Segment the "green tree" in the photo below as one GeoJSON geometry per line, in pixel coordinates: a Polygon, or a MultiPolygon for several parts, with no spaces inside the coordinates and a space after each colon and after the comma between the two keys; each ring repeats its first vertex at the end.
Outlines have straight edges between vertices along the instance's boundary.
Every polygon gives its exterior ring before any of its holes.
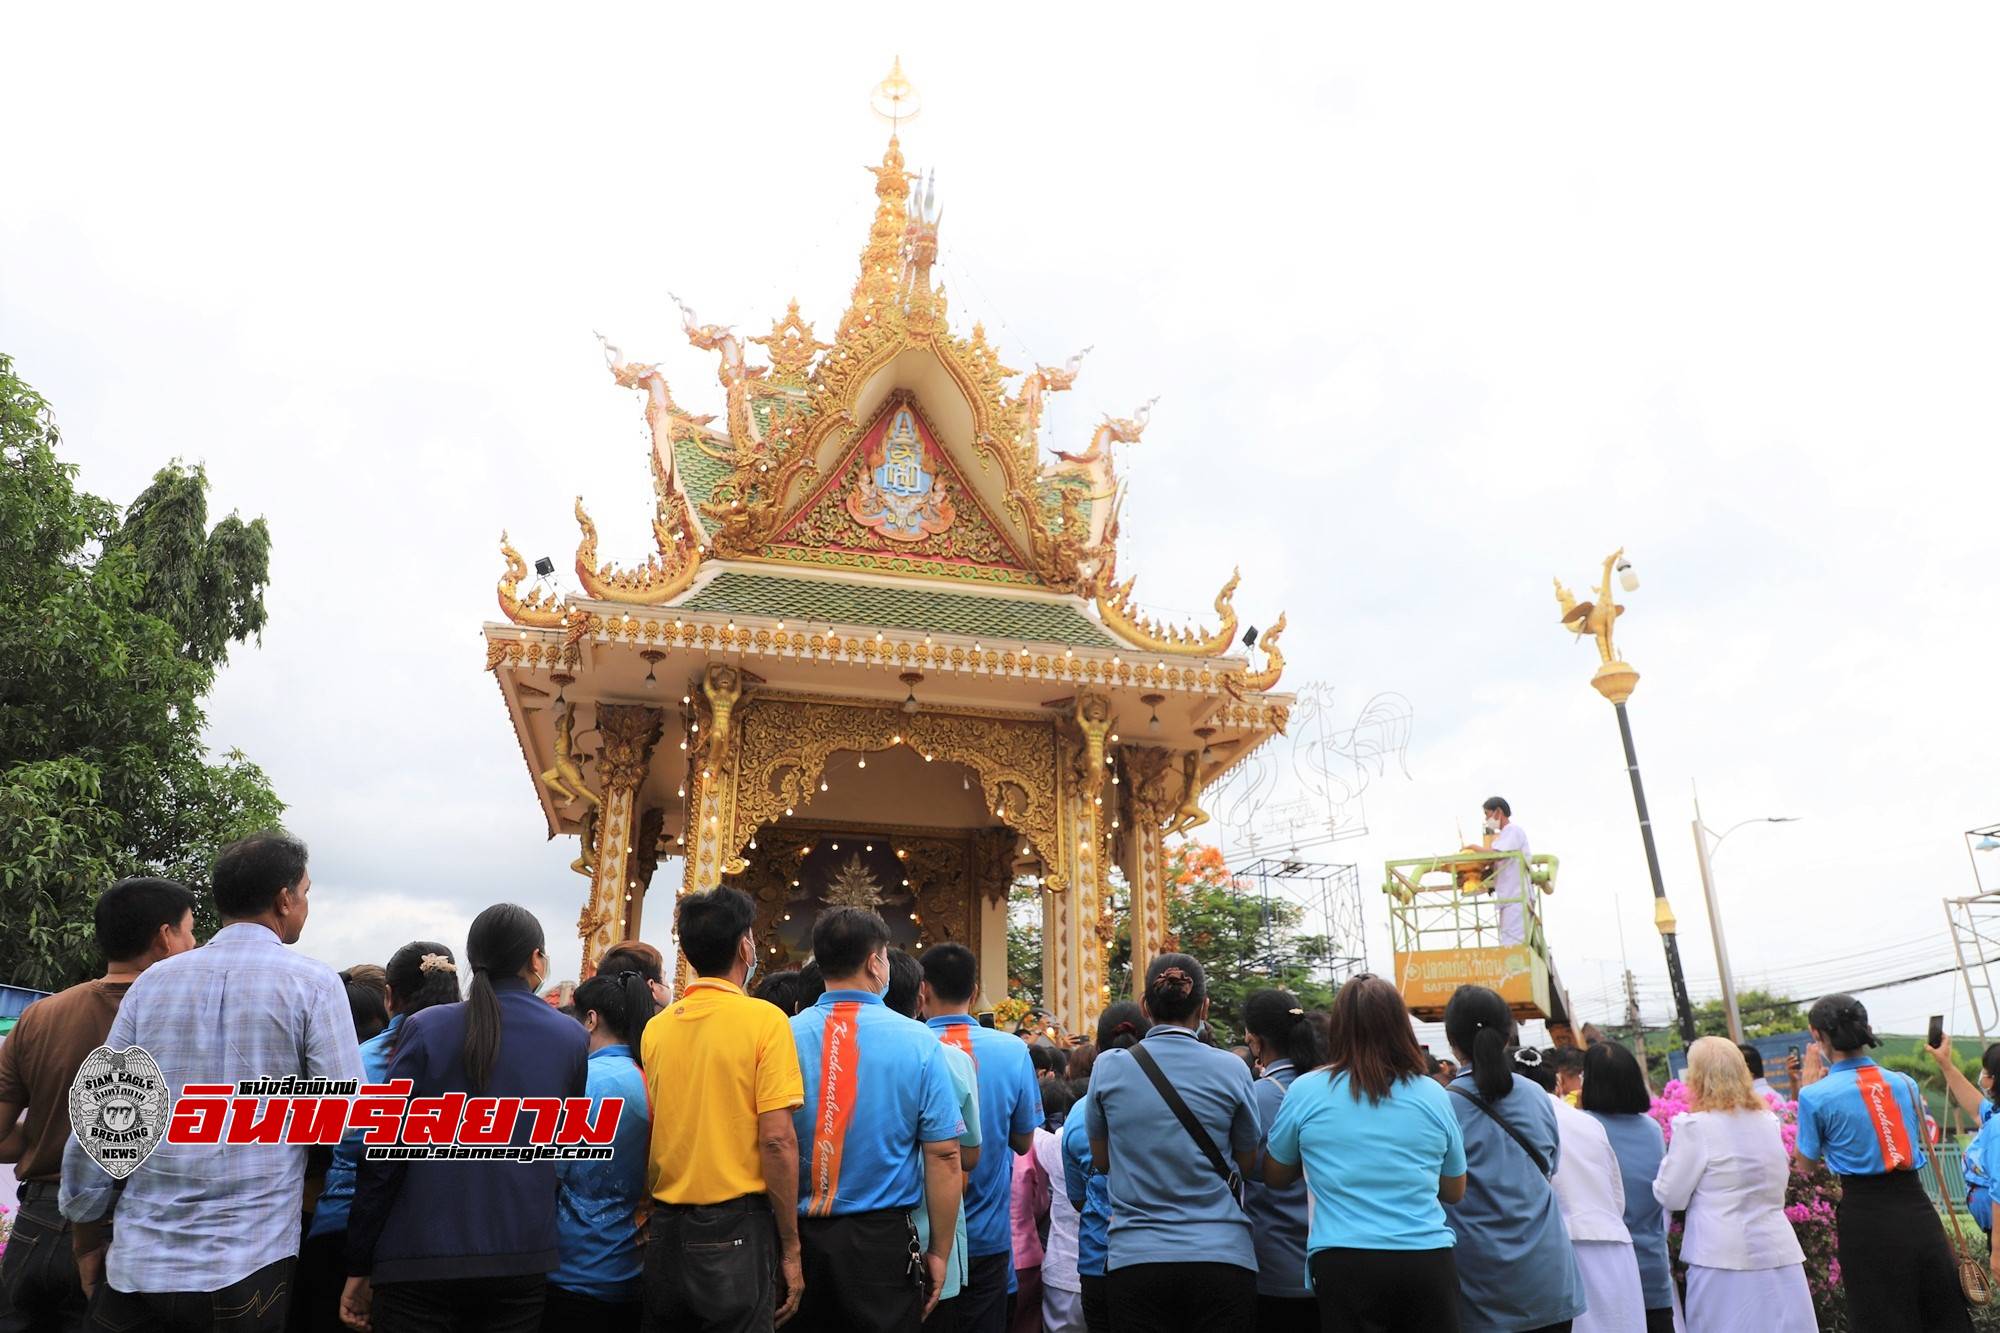
{"type": "Polygon", "coordinates": [[[97,892],[123,874],[166,874],[205,893],[208,859],[227,840],[275,823],[283,808],[264,773],[236,750],[212,760],[203,745],[203,703],[230,648],[264,627],[270,537],[263,521],[228,517],[209,528],[205,470],[170,462],[126,510],[75,487],[76,467],[58,458],[59,435],[48,403],[15,374],[12,359],[0,354],[0,922],[0,981],[43,989],[70,984],[97,970],[91,917],[97,892]]]}
{"type": "MultiPolygon", "coordinates": [[[[1805,1030],[1807,1026],[1804,1007],[1796,1001],[1761,990],[1749,990],[1737,992],[1739,1013],[1746,1040],[1805,1030]]],[[[1698,1035],[1729,1036],[1728,1020],[1722,997],[1695,1005],[1694,1015],[1698,1035]]]]}
{"type": "MultiPolygon", "coordinates": [[[[1322,977],[1331,946],[1325,937],[1300,932],[1304,909],[1287,899],[1266,899],[1237,885],[1217,847],[1185,841],[1170,853],[1166,874],[1169,947],[1188,953],[1203,965],[1211,1000],[1210,1019],[1217,1041],[1226,1044],[1241,1039],[1241,1003],[1254,990],[1276,986],[1293,991],[1307,1009],[1330,1006],[1334,990],[1322,977]]],[[[1123,923],[1115,940],[1109,978],[1113,996],[1128,997],[1133,993],[1129,924],[1123,923]]]]}

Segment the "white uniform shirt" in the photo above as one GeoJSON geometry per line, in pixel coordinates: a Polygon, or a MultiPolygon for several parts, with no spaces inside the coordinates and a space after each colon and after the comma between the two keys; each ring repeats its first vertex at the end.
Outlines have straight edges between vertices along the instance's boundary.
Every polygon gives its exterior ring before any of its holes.
{"type": "Polygon", "coordinates": [[[1042,1267],[1042,1280],[1045,1286],[1068,1292],[1081,1291],[1078,1273],[1078,1211],[1070,1204],[1065,1187],[1060,1135],[1038,1127],[1034,1132],[1033,1153],[1050,1180],[1049,1227],[1042,1267]]]}
{"type": "Polygon", "coordinates": [[[1552,1094],[1561,1157],[1552,1181],[1567,1229],[1573,1242],[1613,1242],[1630,1244],[1632,1238],[1624,1220],[1625,1198],[1622,1173],[1603,1126],[1594,1118],[1552,1094]]]}
{"type": "MultiPolygon", "coordinates": [[[[1494,892],[1495,896],[1503,899],[1520,897],[1522,889],[1520,865],[1510,859],[1497,863],[1494,892]]],[[[1519,823],[1510,821],[1496,836],[1491,850],[1496,853],[1519,852],[1524,858],[1530,854],[1529,840],[1519,823]]]]}
{"type": "Polygon", "coordinates": [[[1671,1140],[1653,1187],[1656,1198],[1669,1210],[1686,1209],[1686,1229],[1680,1256],[1685,1263],[1715,1269],[1756,1270],[1782,1267],[1802,1262],[1804,1257],[1792,1225],[1784,1213],[1789,1166],[1777,1118],[1767,1111],[1687,1112],[1674,1117],[1671,1140]]]}

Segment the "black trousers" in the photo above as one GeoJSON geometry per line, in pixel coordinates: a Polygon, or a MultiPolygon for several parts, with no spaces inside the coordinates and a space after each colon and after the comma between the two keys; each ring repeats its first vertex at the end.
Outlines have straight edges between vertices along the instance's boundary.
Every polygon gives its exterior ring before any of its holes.
{"type": "Polygon", "coordinates": [[[1321,1327],[1320,1307],[1311,1294],[1288,1298],[1259,1292],[1256,1298],[1256,1333],[1316,1333],[1321,1327]]]}
{"type": "Polygon", "coordinates": [[[1341,1248],[1319,1250],[1311,1255],[1309,1263],[1324,1333],[1456,1333],[1460,1326],[1458,1311],[1459,1288],[1452,1248],[1417,1251],[1341,1248]]]}
{"type": "Polygon", "coordinates": [[[912,1254],[917,1235],[906,1214],[895,1209],[839,1216],[800,1218],[800,1229],[805,1289],[800,1311],[786,1329],[806,1333],[918,1333],[926,1294],[923,1275],[912,1272],[912,1254]]]}
{"type": "Polygon", "coordinates": [[[346,1234],[344,1230],[304,1239],[294,1273],[294,1290],[288,1324],[291,1333],[347,1333],[347,1327],[340,1318],[338,1309],[346,1277],[345,1248],[346,1234]]]}
{"type": "Polygon", "coordinates": [[[962,1294],[941,1300],[923,1320],[921,1325],[922,1333],[959,1333],[960,1324],[958,1310],[962,1300],[962,1294]]]}
{"type": "Polygon", "coordinates": [[[1672,1306],[1646,1309],[1646,1333],[1675,1333],[1672,1306]]]}
{"type": "Polygon", "coordinates": [[[237,1282],[213,1292],[174,1292],[128,1293],[115,1290],[108,1282],[100,1283],[89,1306],[90,1328],[114,1333],[205,1333],[221,1327],[232,1333],[282,1333],[286,1325],[295,1257],[288,1256],[256,1271],[237,1282]]]}
{"type": "Polygon", "coordinates": [[[591,1333],[639,1333],[642,1303],[637,1299],[619,1302],[606,1301],[550,1283],[546,1286],[540,1327],[543,1333],[569,1333],[573,1330],[587,1330],[591,1333]]]}
{"type": "Polygon", "coordinates": [[[1102,1275],[1079,1275],[1079,1288],[1086,1329],[1086,1333],[1111,1333],[1111,1322],[1109,1310],[1109,1296],[1106,1277],[1102,1275]]]}
{"type": "Polygon", "coordinates": [[[1256,1305],[1255,1272],[1239,1266],[1213,1262],[1132,1264],[1106,1273],[1112,1333],[1254,1333],[1256,1305]]]}
{"type": "Polygon", "coordinates": [[[86,1304],[74,1263],[71,1227],[57,1209],[57,1182],[33,1181],[19,1186],[19,1205],[4,1258],[0,1258],[0,1333],[72,1333],[85,1327],[86,1304]]]}
{"type": "Polygon", "coordinates": [[[770,1333],[778,1297],[779,1269],[775,1221],[767,1195],[755,1194],[710,1205],[655,1204],[648,1229],[643,1282],[643,1327],[649,1333],[770,1333]]]}
{"type": "Polygon", "coordinates": [[[1008,1287],[1012,1266],[1009,1253],[969,1256],[967,1280],[957,1299],[957,1327],[960,1333],[1007,1333],[1008,1317],[1008,1287]]]}
{"type": "Polygon", "coordinates": [[[506,1277],[466,1278],[391,1283],[373,1286],[371,1317],[372,1333],[539,1333],[546,1281],[544,1273],[506,1277]]]}
{"type": "Polygon", "coordinates": [[[1941,1223],[1914,1171],[1842,1178],[1842,1198],[1837,1210],[1837,1245],[1851,1326],[1874,1333],[1970,1333],[1972,1323],[1956,1273],[1956,1264],[1941,1223]]]}

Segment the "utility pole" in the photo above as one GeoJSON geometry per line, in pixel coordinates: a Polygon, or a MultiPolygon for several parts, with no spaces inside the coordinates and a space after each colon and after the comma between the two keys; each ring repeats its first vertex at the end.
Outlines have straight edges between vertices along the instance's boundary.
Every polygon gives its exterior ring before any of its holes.
{"type": "Polygon", "coordinates": [[[1633,1034],[1637,1057],[1643,1072],[1646,1068],[1645,1032],[1640,1013],[1634,974],[1629,969],[1623,974],[1627,997],[1626,1026],[1633,1034]]]}
{"type": "Polygon", "coordinates": [[[1737,996],[1714,884],[1710,847],[1706,830],[1701,818],[1698,795],[1694,799],[1695,814],[1693,830],[1698,852],[1698,861],[1712,934],[1730,1039],[1739,1045],[1743,1043],[1743,1032],[1737,996]]]}

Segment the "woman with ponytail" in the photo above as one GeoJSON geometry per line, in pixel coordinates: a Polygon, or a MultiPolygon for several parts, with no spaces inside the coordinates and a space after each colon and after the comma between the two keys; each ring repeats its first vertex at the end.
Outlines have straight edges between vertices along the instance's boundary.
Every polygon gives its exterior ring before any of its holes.
{"type": "MultiPolygon", "coordinates": [[[[297,1294],[295,1308],[308,1333],[336,1333],[343,1327],[338,1310],[347,1273],[345,1252],[350,1209],[363,1148],[359,1131],[350,1131],[335,1148],[296,1272],[297,1294]]],[[[386,1078],[399,1030],[410,1016],[434,1005],[456,1002],[460,998],[456,960],[448,946],[431,941],[415,941],[393,954],[385,971],[388,1023],[378,1034],[362,1042],[359,1049],[364,1083],[380,1083],[386,1078]]]]}
{"type": "Polygon", "coordinates": [[[1972,1328],[1950,1245],[1918,1175],[1927,1163],[1927,1123],[1918,1086],[1909,1076],[1881,1068],[1866,1052],[1878,1043],[1862,1003],[1847,994],[1822,997],[1808,1011],[1808,1025],[1825,1066],[1809,1073],[1797,1096],[1797,1156],[1811,1165],[1822,1160],[1843,1182],[1837,1217],[1838,1254],[1851,1325],[1877,1333],[1931,1333],[1972,1328]]]}
{"type": "Polygon", "coordinates": [[[1408,1010],[1393,984],[1365,974],[1346,981],[1335,997],[1326,1065],[1296,1078],[1269,1128],[1263,1179],[1278,1186],[1305,1180],[1312,1194],[1309,1273],[1317,1300],[1315,1329],[1450,1333],[1459,1328],[1456,1271],[1445,1205],[1456,1203],[1465,1191],[1465,1145],[1448,1093],[1426,1073],[1429,1061],[1415,1039],[1408,1010]]]}
{"type": "Polygon", "coordinates": [[[643,1073],[634,1055],[642,1031],[657,1009],[648,977],[634,969],[611,974],[601,971],[576,989],[573,1003],[588,1036],[587,1088],[593,1117],[608,1098],[623,1102],[610,1161],[558,1163],[557,1231],[559,1262],[549,1276],[541,1327],[551,1333],[578,1328],[618,1333],[639,1328],[644,1235],[639,1220],[650,1212],[647,1176],[651,1122],[643,1073]]]}
{"type": "Polygon", "coordinates": [[[1110,1224],[1108,1231],[1107,1283],[1114,1333],[1194,1329],[1248,1333],[1255,1327],[1257,1258],[1249,1220],[1240,1202],[1241,1176],[1253,1168],[1261,1137],[1249,1068],[1239,1057],[1200,1041],[1209,1005],[1203,968],[1188,954],[1158,954],[1147,968],[1143,1008],[1153,1024],[1140,1042],[1124,1051],[1104,1051],[1094,1065],[1086,1119],[1094,1166],[1109,1171],[1110,1224]]]}
{"type": "Polygon", "coordinates": [[[1560,1163],[1558,1132],[1551,1099],[1540,1085],[1514,1072],[1515,1021],[1506,1000],[1489,988],[1467,985],[1456,989],[1444,1012],[1446,1036],[1461,1070],[1447,1088],[1464,1143],[1467,1183],[1463,1197],[1448,1216],[1458,1277],[1459,1328],[1469,1333],[1565,1333],[1584,1308],[1580,1275],[1551,1180],[1560,1163]]]}
{"type": "MultiPolygon", "coordinates": [[[[1302,1178],[1280,1185],[1264,1183],[1262,1151],[1257,1168],[1246,1182],[1246,1209],[1250,1217],[1257,1253],[1257,1326],[1260,1333],[1318,1330],[1321,1319],[1306,1276],[1309,1194],[1302,1178]]],[[[1259,1073],[1253,1087],[1260,1123],[1267,1131],[1275,1123],[1295,1078],[1323,1063],[1318,1033],[1295,995],[1282,989],[1260,989],[1247,996],[1241,1008],[1246,1040],[1259,1073]]]]}
{"type": "MultiPolygon", "coordinates": [[[[348,1227],[348,1278],[340,1306],[343,1321],[379,1333],[461,1329],[497,1333],[532,1333],[540,1327],[547,1274],[557,1263],[555,1166],[549,1161],[362,1160],[348,1227]]],[[[526,908],[504,903],[482,910],[470,927],[463,964],[472,974],[466,1001],[433,1006],[406,1018],[396,1033],[387,1079],[411,1081],[413,1099],[460,1095],[466,1098],[580,1098],[586,1094],[586,1033],[536,994],[548,971],[542,927],[526,908]]],[[[526,1146],[535,1117],[521,1115],[506,1142],[526,1146]]]]}
{"type": "Polygon", "coordinates": [[[1110,1208],[1108,1175],[1092,1166],[1088,1131],[1088,1105],[1094,1085],[1087,1080],[1095,1068],[1097,1054],[1134,1047],[1152,1026],[1142,1007],[1129,1000],[1112,1003],[1100,1014],[1084,1091],[1068,1112],[1061,1134],[1061,1156],[1065,1194],[1078,1213],[1077,1243],[1077,1301],[1068,1302],[1045,1285],[1043,1314],[1050,1333],[1108,1333],[1111,1328],[1106,1278],[1110,1208]]]}

